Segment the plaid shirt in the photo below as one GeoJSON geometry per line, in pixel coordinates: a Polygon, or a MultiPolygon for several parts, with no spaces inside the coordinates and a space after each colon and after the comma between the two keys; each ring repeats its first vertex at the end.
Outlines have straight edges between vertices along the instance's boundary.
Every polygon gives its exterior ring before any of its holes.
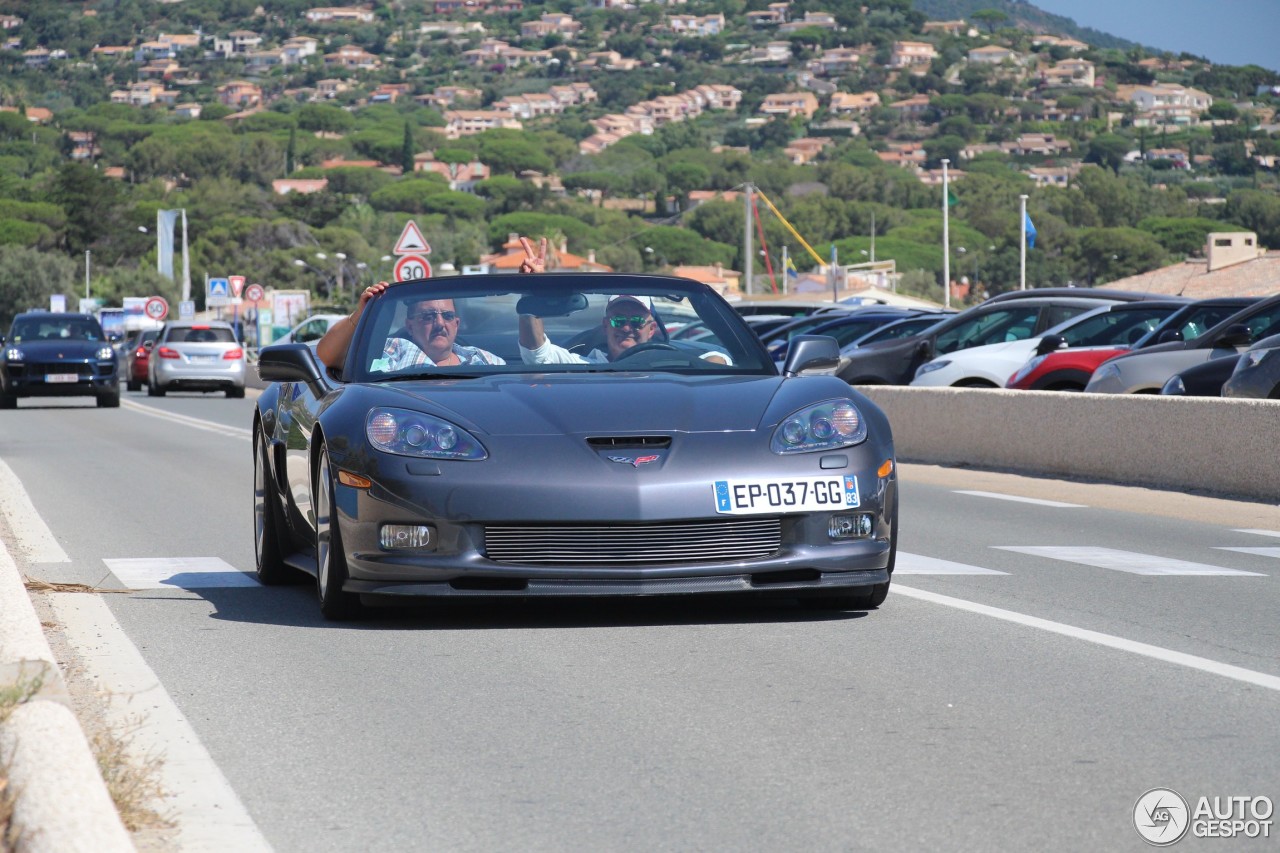
{"type": "MultiPolygon", "coordinates": [[[[435,362],[413,342],[401,337],[391,337],[384,346],[383,357],[373,363],[370,370],[382,372],[392,372],[418,366],[435,366],[435,362]]],[[[454,343],[453,350],[463,365],[482,364],[501,365],[506,363],[503,359],[480,348],[461,345],[454,343]]]]}

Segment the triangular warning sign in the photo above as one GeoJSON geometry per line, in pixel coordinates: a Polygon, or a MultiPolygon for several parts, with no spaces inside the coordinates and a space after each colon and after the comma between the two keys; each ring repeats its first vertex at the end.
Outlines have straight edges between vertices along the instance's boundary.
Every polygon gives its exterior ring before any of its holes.
{"type": "Polygon", "coordinates": [[[409,219],[393,250],[394,254],[402,255],[411,254],[427,254],[431,251],[415,221],[409,219]]]}

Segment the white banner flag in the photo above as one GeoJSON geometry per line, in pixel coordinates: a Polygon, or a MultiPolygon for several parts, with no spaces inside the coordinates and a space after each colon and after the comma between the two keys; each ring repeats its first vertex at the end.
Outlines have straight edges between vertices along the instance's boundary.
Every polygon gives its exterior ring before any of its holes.
{"type": "Polygon", "coordinates": [[[157,210],[157,240],[158,244],[157,269],[159,273],[172,281],[174,277],[173,263],[174,253],[174,227],[177,219],[182,209],[157,210]]]}

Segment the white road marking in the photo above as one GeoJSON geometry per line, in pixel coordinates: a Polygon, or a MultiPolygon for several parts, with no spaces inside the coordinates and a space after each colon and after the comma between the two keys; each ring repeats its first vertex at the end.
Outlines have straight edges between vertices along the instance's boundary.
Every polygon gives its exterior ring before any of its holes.
{"type": "Polygon", "coordinates": [[[121,405],[126,408],[139,413],[191,427],[211,432],[228,437],[252,440],[252,431],[248,428],[229,426],[158,409],[125,399],[121,399],[121,405]]]}
{"type": "Polygon", "coordinates": [[[270,851],[271,847],[184,715],[112,614],[102,596],[74,593],[48,596],[58,620],[108,704],[108,715],[119,730],[129,732],[129,746],[138,757],[161,757],[160,782],[167,795],[162,808],[175,814],[178,831],[175,848],[186,853],[220,853],[224,851],[270,851]]]}
{"type": "Polygon", "coordinates": [[[9,543],[28,560],[33,563],[67,563],[71,560],[57,541],[50,529],[36,510],[20,480],[4,461],[0,458],[0,513],[7,519],[9,528],[20,541],[9,543]]]}
{"type": "Polygon", "coordinates": [[[1088,508],[1084,505],[1048,500],[1017,496],[991,492],[972,490],[954,490],[954,493],[1017,502],[1060,508],[1088,508]]]}
{"type": "Polygon", "coordinates": [[[1260,529],[1235,529],[1234,532],[1274,537],[1280,537],[1280,531],[1276,531],[1260,529]]]}
{"type": "Polygon", "coordinates": [[[909,587],[894,583],[890,588],[890,595],[901,595],[990,617],[1166,662],[1229,678],[1264,688],[1280,691],[1280,677],[1156,646],[1020,613],[909,587]]]}
{"type": "Polygon", "coordinates": [[[907,553],[899,551],[896,558],[894,575],[1007,575],[1007,573],[951,561],[920,555],[907,553]]]}
{"type": "Polygon", "coordinates": [[[127,589],[149,589],[175,587],[189,590],[214,588],[257,587],[259,583],[254,576],[235,568],[220,558],[214,557],[168,557],[164,558],[104,558],[103,562],[127,589]]]}
{"type": "Polygon", "coordinates": [[[992,546],[998,549],[1140,575],[1227,576],[1251,576],[1266,577],[1267,575],[1164,557],[1101,547],[1041,546],[992,546]]]}
{"type": "Polygon", "coordinates": [[[1280,558],[1280,547],[1233,547],[1219,546],[1215,549],[1267,557],[1280,558]]]}

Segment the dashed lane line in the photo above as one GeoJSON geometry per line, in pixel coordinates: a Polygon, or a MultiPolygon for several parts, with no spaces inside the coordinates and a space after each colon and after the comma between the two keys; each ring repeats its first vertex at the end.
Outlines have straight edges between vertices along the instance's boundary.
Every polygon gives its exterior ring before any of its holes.
{"type": "Polygon", "coordinates": [[[1280,691],[1280,677],[1164,648],[1033,616],[922,590],[895,583],[891,587],[890,596],[900,595],[939,605],[950,607],[1028,627],[1053,633],[1184,667],[1201,671],[1272,690],[1280,691]]]}
{"type": "Polygon", "coordinates": [[[1044,506],[1060,508],[1087,508],[1086,505],[1011,495],[1000,493],[975,490],[953,490],[954,494],[959,494],[1044,506]]]}

